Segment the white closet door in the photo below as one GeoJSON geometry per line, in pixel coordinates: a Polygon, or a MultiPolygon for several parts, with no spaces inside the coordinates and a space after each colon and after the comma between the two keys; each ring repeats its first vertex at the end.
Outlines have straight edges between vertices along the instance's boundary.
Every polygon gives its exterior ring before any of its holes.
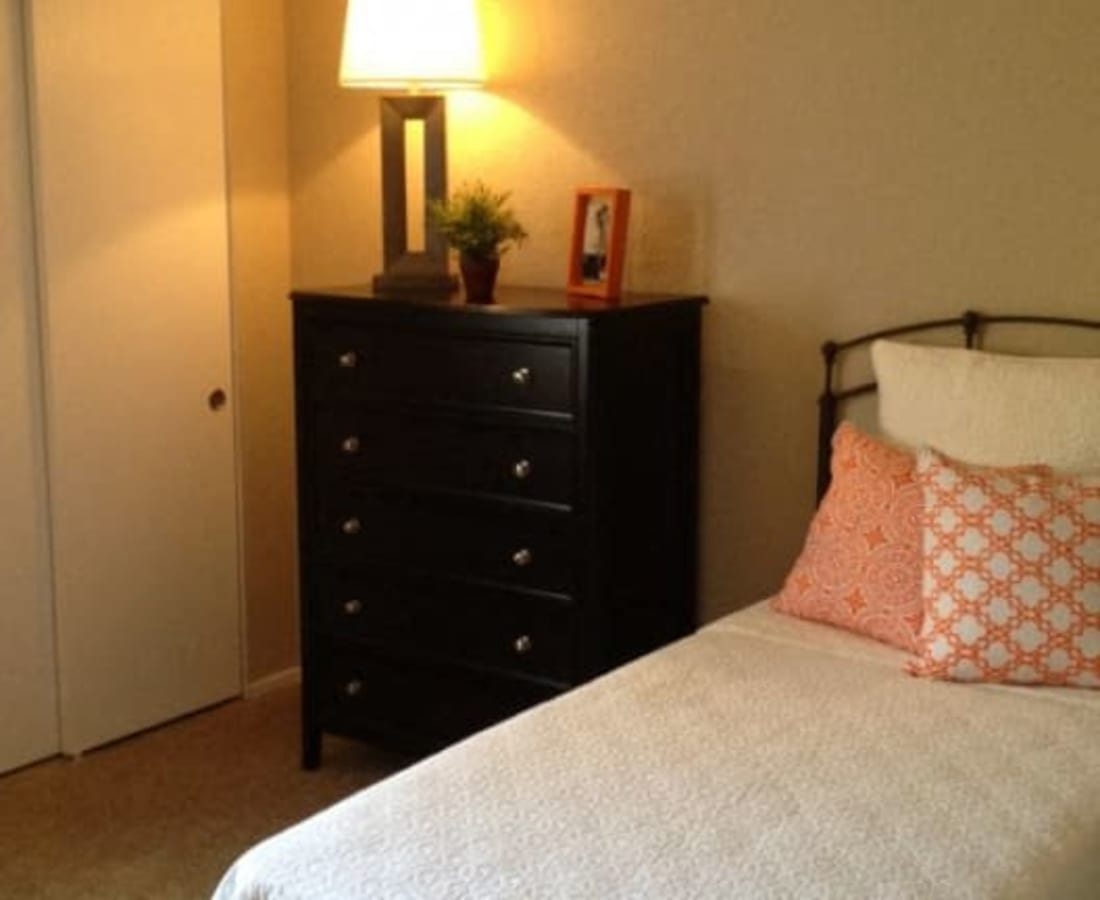
{"type": "Polygon", "coordinates": [[[72,754],[240,693],[241,671],[233,412],[208,408],[210,392],[220,389],[232,396],[219,0],[36,0],[28,4],[34,104],[32,115],[41,292],[45,315],[47,415],[63,750],[72,754]]]}
{"type": "Polygon", "coordinates": [[[34,257],[20,11],[20,0],[0,0],[0,712],[0,772],[58,752],[57,704],[52,612],[48,578],[48,549],[40,411],[39,368],[34,275],[34,257]]]}

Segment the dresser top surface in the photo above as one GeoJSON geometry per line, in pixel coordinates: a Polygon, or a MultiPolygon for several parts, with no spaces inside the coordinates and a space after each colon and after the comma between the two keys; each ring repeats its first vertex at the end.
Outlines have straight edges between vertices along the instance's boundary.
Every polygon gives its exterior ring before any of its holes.
{"type": "Polygon", "coordinates": [[[324,302],[419,308],[452,312],[456,314],[523,315],[540,315],[576,317],[599,317],[618,314],[646,307],[686,304],[705,304],[708,300],[702,295],[686,293],[625,293],[620,297],[612,300],[569,294],[564,290],[556,288],[506,286],[497,287],[494,303],[467,303],[461,290],[450,295],[405,293],[389,294],[375,292],[369,286],[353,285],[327,288],[293,290],[290,297],[296,302],[324,302]]]}

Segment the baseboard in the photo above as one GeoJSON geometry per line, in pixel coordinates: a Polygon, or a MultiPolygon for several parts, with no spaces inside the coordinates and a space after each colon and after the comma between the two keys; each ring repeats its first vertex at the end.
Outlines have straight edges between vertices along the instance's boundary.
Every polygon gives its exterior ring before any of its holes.
{"type": "Polygon", "coordinates": [[[260,678],[247,684],[244,693],[245,699],[253,698],[281,688],[293,686],[301,682],[301,667],[295,666],[260,678]]]}

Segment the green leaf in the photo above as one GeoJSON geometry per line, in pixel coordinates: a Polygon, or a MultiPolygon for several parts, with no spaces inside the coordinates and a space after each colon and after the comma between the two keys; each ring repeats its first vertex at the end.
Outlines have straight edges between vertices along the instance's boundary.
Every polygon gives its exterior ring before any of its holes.
{"type": "Polygon", "coordinates": [[[479,179],[471,184],[463,184],[447,200],[431,202],[428,216],[449,245],[461,253],[476,258],[489,259],[499,257],[513,245],[520,245],[528,235],[509,206],[510,192],[495,192],[479,179]]]}

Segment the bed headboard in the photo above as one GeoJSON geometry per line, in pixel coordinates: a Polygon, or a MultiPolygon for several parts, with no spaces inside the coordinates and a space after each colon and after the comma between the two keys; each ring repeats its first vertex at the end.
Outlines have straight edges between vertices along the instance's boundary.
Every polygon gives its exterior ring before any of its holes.
{"type": "Polygon", "coordinates": [[[965,347],[972,349],[979,348],[987,328],[994,325],[1038,325],[1100,330],[1100,320],[1047,316],[1013,315],[989,315],[974,311],[966,311],[957,317],[923,321],[868,333],[843,341],[826,341],[821,348],[825,369],[824,389],[819,398],[819,418],[817,468],[817,500],[819,504],[830,482],[831,440],[845,404],[855,398],[875,393],[878,385],[873,381],[864,381],[849,387],[839,387],[835,384],[839,365],[845,354],[854,349],[869,345],[877,339],[889,339],[945,330],[957,331],[965,347]]]}

